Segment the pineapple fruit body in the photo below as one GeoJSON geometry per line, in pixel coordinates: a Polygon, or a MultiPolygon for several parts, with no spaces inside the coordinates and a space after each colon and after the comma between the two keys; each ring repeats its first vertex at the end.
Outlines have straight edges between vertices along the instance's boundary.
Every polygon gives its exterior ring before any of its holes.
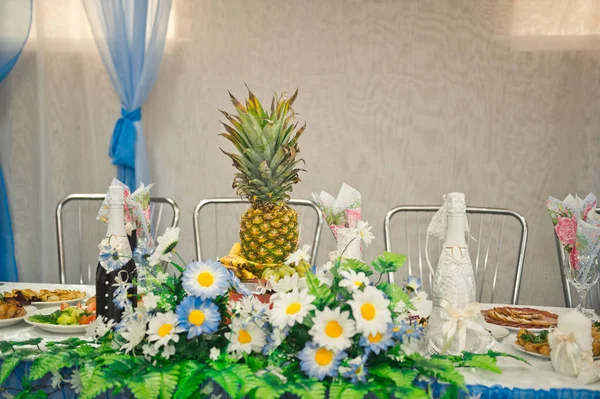
{"type": "Polygon", "coordinates": [[[287,205],[267,204],[254,204],[242,215],[240,226],[240,240],[242,248],[242,256],[249,261],[250,269],[260,275],[260,270],[267,266],[272,268],[282,265],[289,254],[297,250],[298,246],[298,213],[287,205]]]}

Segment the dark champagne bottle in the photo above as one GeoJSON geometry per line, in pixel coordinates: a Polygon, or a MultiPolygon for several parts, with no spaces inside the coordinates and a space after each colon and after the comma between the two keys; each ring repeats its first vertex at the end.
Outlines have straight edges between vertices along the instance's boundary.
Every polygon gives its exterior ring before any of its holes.
{"type": "MultiPolygon", "coordinates": [[[[115,286],[115,279],[118,275],[122,281],[126,281],[131,283],[136,276],[136,269],[134,259],[130,257],[125,265],[119,269],[109,272],[98,262],[96,277],[96,300],[97,316],[108,320],[112,320],[117,323],[121,321],[123,310],[118,308],[113,299],[117,286],[115,286]]],[[[131,256],[132,252],[136,244],[136,233],[134,230],[129,238],[125,232],[124,217],[124,198],[123,187],[119,186],[109,186],[109,193],[108,201],[109,209],[109,217],[106,238],[113,244],[119,242],[125,256],[131,256]]],[[[137,303],[137,296],[129,296],[135,307],[137,303]]],[[[129,294],[137,293],[137,289],[133,287],[129,289],[129,294]]]]}

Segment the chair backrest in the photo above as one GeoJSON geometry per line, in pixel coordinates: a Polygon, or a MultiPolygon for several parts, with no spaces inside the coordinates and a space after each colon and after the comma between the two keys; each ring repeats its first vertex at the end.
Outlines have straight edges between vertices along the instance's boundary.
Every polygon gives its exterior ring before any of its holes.
{"type": "MultiPolygon", "coordinates": [[[[572,308],[579,304],[579,297],[576,290],[572,288],[567,279],[568,262],[568,254],[563,248],[555,231],[555,240],[559,264],[559,267],[566,307],[572,308]]],[[[586,300],[586,307],[589,309],[600,309],[600,284],[596,284],[591,287],[586,300]]],[[[600,214],[600,208],[595,208],[596,213],[600,214]]]]}
{"type": "MultiPolygon", "coordinates": [[[[241,215],[248,207],[249,202],[238,198],[211,198],[200,201],[194,209],[193,221],[196,255],[198,260],[206,259],[226,255],[234,243],[239,240],[239,227],[241,215]],[[201,234],[203,230],[210,230],[210,241],[203,239],[201,234]],[[213,208],[211,213],[208,209],[213,208]]],[[[310,200],[296,199],[291,199],[287,203],[298,212],[299,234],[300,245],[308,243],[312,246],[311,261],[316,262],[323,224],[323,214],[316,204],[310,200]],[[304,234],[311,225],[314,226],[308,234],[304,234]]]]}
{"type": "MultiPolygon", "coordinates": [[[[482,302],[516,304],[518,301],[528,234],[527,222],[522,215],[512,210],[495,208],[467,207],[467,216],[470,229],[470,236],[467,241],[470,255],[474,268],[478,294],[476,300],[482,302]],[[512,251],[502,251],[503,245],[515,249],[512,251]],[[505,230],[519,232],[519,234],[505,234],[505,230]],[[506,287],[512,287],[510,296],[506,287]]],[[[407,255],[407,263],[396,275],[415,275],[421,278],[424,288],[430,292],[432,281],[432,277],[426,262],[425,252],[426,233],[429,222],[441,206],[400,206],[388,211],[384,223],[384,236],[386,251],[392,251],[392,233],[401,238],[394,241],[402,245],[394,245],[393,251],[407,255]],[[404,215],[403,225],[392,228],[391,222],[393,217],[400,212],[404,215]]],[[[433,236],[429,241],[428,255],[435,269],[442,249],[442,242],[433,236]]],[[[394,282],[396,276],[391,272],[389,276],[390,282],[394,282]]]]}
{"type": "MultiPolygon", "coordinates": [[[[107,194],[70,194],[63,198],[56,207],[56,226],[59,273],[59,281],[62,285],[67,282],[67,277],[74,278],[78,274],[79,284],[94,283],[98,252],[97,246],[106,233],[106,225],[97,221],[96,216],[102,202],[107,194]],[[67,264],[78,264],[79,270],[67,270],[67,264]],[[77,243],[73,248],[65,248],[73,243],[77,243]]],[[[179,208],[173,199],[165,197],[151,197],[151,222],[153,239],[161,230],[161,224],[165,221],[167,214],[171,214],[170,226],[174,227],[178,225],[180,214],[179,208]]]]}

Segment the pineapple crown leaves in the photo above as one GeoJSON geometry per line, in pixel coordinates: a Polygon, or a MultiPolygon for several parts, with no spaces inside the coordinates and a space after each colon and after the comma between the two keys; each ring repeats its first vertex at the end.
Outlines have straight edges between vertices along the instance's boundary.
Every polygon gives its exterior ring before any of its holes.
{"type": "Polygon", "coordinates": [[[220,150],[230,157],[238,171],[235,175],[232,187],[236,190],[238,195],[253,202],[266,203],[282,203],[289,199],[294,184],[301,182],[298,173],[305,170],[299,166],[305,161],[297,156],[299,152],[298,142],[307,125],[299,126],[292,106],[297,97],[298,89],[290,98],[276,95],[272,99],[270,108],[267,112],[255,95],[248,88],[248,97],[243,105],[229,91],[230,99],[237,112],[237,116],[224,111],[220,111],[229,123],[221,122],[226,132],[219,134],[231,142],[237,150],[238,155],[220,150]]]}

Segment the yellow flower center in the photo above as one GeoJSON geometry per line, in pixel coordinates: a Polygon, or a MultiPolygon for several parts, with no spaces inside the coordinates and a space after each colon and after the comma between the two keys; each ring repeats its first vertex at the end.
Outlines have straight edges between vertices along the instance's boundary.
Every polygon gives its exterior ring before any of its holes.
{"type": "Polygon", "coordinates": [[[354,282],[355,286],[360,287],[362,284],[362,282],[360,281],[356,281],[354,282]]]}
{"type": "Polygon", "coordinates": [[[289,305],[286,310],[286,314],[291,315],[298,313],[301,309],[301,304],[297,302],[296,302],[289,305]]]}
{"type": "Polygon", "coordinates": [[[363,373],[363,366],[361,366],[357,368],[355,372],[356,375],[359,375],[363,373]]]}
{"type": "Polygon", "coordinates": [[[393,327],[392,331],[395,332],[399,332],[400,330],[400,328],[398,327],[393,327]]]}
{"type": "Polygon", "coordinates": [[[371,343],[376,343],[380,342],[382,338],[382,334],[381,333],[377,333],[374,335],[369,335],[368,337],[368,341],[371,343]]]}
{"type": "Polygon", "coordinates": [[[163,324],[158,330],[157,332],[160,337],[162,338],[166,336],[171,332],[173,328],[172,324],[168,323],[167,324],[163,324]]]}
{"type": "Polygon", "coordinates": [[[332,338],[336,338],[342,335],[343,331],[343,329],[341,325],[336,321],[332,321],[328,322],[325,328],[325,332],[327,336],[332,338]]]}
{"type": "Polygon", "coordinates": [[[375,307],[371,304],[370,303],[366,303],[361,306],[361,313],[362,317],[366,320],[370,320],[374,319],[376,315],[376,311],[375,307]]]}
{"type": "Polygon", "coordinates": [[[209,287],[213,285],[214,279],[212,273],[208,272],[203,272],[198,275],[197,280],[200,285],[204,287],[209,287]]]}
{"type": "Polygon", "coordinates": [[[247,344],[251,342],[252,340],[251,336],[247,330],[241,329],[238,334],[238,342],[241,344],[247,344]]]}
{"type": "Polygon", "coordinates": [[[324,348],[319,348],[315,353],[315,361],[318,365],[322,366],[326,366],[330,364],[333,359],[333,352],[328,350],[324,348]]]}
{"type": "Polygon", "coordinates": [[[191,311],[188,317],[188,321],[192,324],[196,326],[199,326],[203,324],[205,320],[205,314],[201,311],[196,309],[191,311]]]}

